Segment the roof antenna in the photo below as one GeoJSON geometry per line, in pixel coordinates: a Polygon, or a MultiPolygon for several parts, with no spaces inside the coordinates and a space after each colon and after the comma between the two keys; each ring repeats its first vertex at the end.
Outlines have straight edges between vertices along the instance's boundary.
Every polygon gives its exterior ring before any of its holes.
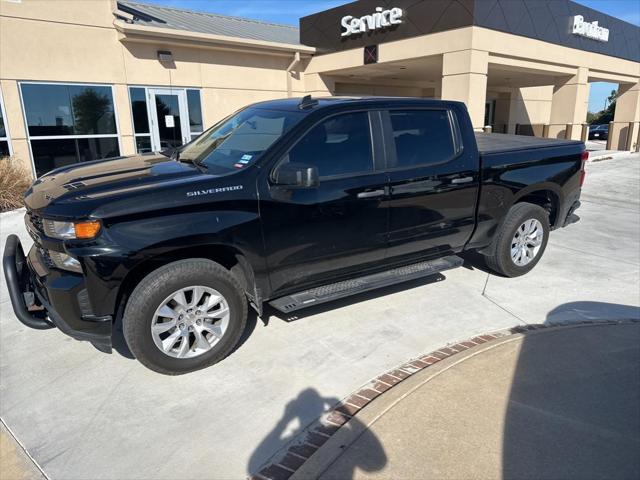
{"type": "Polygon", "coordinates": [[[317,99],[313,99],[311,95],[307,95],[303,97],[297,107],[301,110],[307,109],[317,105],[319,103],[317,99]]]}

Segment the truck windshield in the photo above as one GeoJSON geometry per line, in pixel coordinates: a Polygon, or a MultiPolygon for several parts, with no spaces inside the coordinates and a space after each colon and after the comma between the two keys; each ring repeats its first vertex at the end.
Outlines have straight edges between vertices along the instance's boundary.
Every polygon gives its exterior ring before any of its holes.
{"type": "Polygon", "coordinates": [[[301,120],[304,116],[303,112],[271,110],[253,107],[248,107],[226,118],[205,132],[195,140],[187,145],[179,152],[180,160],[192,162],[206,167],[212,174],[223,174],[245,168],[256,161],[272,144],[301,120]]]}

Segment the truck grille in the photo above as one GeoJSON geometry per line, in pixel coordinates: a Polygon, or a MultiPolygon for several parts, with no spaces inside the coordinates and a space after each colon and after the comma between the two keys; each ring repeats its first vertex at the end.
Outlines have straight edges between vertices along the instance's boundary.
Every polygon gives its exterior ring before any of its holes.
{"type": "Polygon", "coordinates": [[[42,218],[32,212],[28,211],[27,210],[26,216],[27,220],[34,228],[37,232],[43,234],[44,232],[43,222],[42,218]]]}
{"type": "Polygon", "coordinates": [[[38,253],[39,253],[42,260],[48,268],[52,268],[56,266],[55,265],[52,260],[48,250],[44,249],[45,248],[38,247],[38,253]]]}

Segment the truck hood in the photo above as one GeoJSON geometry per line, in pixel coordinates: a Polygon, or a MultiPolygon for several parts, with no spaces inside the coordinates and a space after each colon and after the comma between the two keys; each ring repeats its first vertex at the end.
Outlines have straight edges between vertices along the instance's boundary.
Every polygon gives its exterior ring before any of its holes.
{"type": "Polygon", "coordinates": [[[152,189],[168,183],[177,182],[204,174],[194,165],[173,160],[163,155],[142,155],[74,165],[57,169],[39,178],[25,194],[25,205],[31,210],[41,210],[53,203],[66,203],[85,199],[100,198],[105,202],[111,197],[124,197],[129,193],[152,189]]]}

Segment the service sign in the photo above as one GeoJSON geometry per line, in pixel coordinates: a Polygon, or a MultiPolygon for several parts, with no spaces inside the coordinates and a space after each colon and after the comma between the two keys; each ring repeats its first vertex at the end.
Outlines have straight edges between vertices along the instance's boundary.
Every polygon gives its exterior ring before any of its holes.
{"type": "Polygon", "coordinates": [[[584,17],[580,15],[573,16],[573,21],[572,34],[581,36],[603,42],[608,42],[609,38],[609,29],[599,26],[597,20],[590,23],[585,22],[584,17]]]}
{"type": "Polygon", "coordinates": [[[365,15],[359,18],[348,15],[342,17],[341,22],[343,29],[341,36],[344,37],[369,31],[379,30],[393,25],[397,25],[402,23],[403,10],[396,7],[384,10],[383,7],[377,7],[375,12],[369,15],[365,15]]]}

